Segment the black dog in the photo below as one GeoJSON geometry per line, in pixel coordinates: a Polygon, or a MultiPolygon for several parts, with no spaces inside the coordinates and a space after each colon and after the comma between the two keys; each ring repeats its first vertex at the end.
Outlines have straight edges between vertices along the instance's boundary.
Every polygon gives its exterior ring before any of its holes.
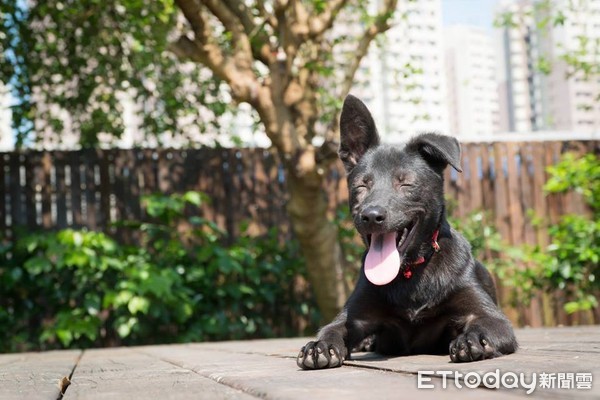
{"type": "Polygon", "coordinates": [[[354,96],[348,96],[344,103],[340,121],[341,139],[339,155],[346,168],[353,222],[368,247],[363,260],[363,265],[357,285],[342,311],[335,320],[320,330],[316,341],[312,341],[302,348],[297,359],[298,366],[304,369],[340,367],[351,351],[367,338],[372,338],[375,351],[384,355],[449,354],[452,362],[468,362],[513,353],[518,346],[510,323],[497,306],[494,284],[488,271],[472,257],[469,243],[446,221],[443,192],[443,171],[449,164],[460,173],[460,148],[456,138],[429,133],[416,136],[403,147],[381,145],[374,122],[366,106],[354,96]]]}

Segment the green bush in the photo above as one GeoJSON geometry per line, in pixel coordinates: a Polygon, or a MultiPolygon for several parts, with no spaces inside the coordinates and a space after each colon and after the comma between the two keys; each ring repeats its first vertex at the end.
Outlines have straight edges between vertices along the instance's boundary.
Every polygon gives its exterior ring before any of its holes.
{"type": "Polygon", "coordinates": [[[599,306],[597,297],[600,290],[600,161],[593,153],[578,157],[571,153],[565,153],[558,164],[547,169],[550,177],[545,186],[547,193],[561,193],[571,190],[581,194],[590,208],[592,215],[580,215],[572,214],[563,216],[558,223],[549,227],[550,245],[545,248],[535,248],[531,253],[531,259],[536,263],[538,270],[536,285],[545,290],[562,289],[566,295],[565,310],[570,313],[582,310],[587,310],[599,306]]]}
{"type": "Polygon", "coordinates": [[[313,330],[318,320],[309,291],[296,291],[297,282],[305,277],[305,266],[295,241],[281,242],[275,229],[260,238],[251,237],[244,232],[230,245],[224,246],[225,235],[216,225],[200,217],[183,218],[185,208],[198,206],[207,199],[200,193],[190,192],[182,195],[164,196],[156,195],[145,198],[145,209],[154,222],[125,221],[120,227],[139,232],[140,246],[127,246],[102,233],[70,230],[32,234],[0,248],[0,352],[70,347],[83,347],[233,339],[297,335],[303,333],[302,328],[313,330]]]}

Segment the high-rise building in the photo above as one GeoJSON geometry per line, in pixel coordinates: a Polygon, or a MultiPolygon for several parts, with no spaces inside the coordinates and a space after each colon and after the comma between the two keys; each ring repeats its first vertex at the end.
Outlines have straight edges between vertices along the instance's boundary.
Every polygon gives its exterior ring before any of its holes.
{"type": "Polygon", "coordinates": [[[600,84],[597,70],[587,75],[580,70],[576,73],[566,60],[572,57],[583,65],[594,67],[600,64],[600,50],[597,43],[600,39],[600,0],[587,0],[539,2],[529,0],[504,4],[500,10],[511,15],[511,23],[502,29],[505,74],[506,79],[501,85],[501,91],[505,92],[505,97],[501,100],[502,114],[506,115],[508,130],[519,132],[538,130],[555,130],[587,133],[600,131],[600,84]]]}
{"type": "Polygon", "coordinates": [[[499,97],[497,87],[497,60],[492,39],[484,29],[467,26],[452,26],[444,29],[444,38],[445,60],[447,83],[447,102],[449,111],[450,133],[461,138],[470,138],[493,134],[499,130],[499,97]]]}
{"type": "Polygon", "coordinates": [[[539,100],[541,99],[540,94],[539,76],[534,69],[535,65],[532,60],[537,56],[537,37],[535,29],[535,20],[532,14],[533,6],[528,0],[518,2],[509,2],[501,7],[500,12],[512,15],[511,23],[501,29],[502,40],[501,57],[502,61],[501,66],[503,70],[500,75],[505,79],[500,84],[500,92],[506,96],[500,99],[501,114],[506,118],[505,126],[507,131],[514,132],[529,132],[533,130],[541,129],[541,113],[539,100]]]}
{"type": "Polygon", "coordinates": [[[449,129],[446,101],[446,81],[443,56],[441,6],[440,0],[430,0],[414,2],[399,2],[392,27],[372,44],[355,77],[355,84],[351,91],[365,102],[372,112],[383,140],[402,140],[418,132],[429,131],[448,133],[449,129]]]}

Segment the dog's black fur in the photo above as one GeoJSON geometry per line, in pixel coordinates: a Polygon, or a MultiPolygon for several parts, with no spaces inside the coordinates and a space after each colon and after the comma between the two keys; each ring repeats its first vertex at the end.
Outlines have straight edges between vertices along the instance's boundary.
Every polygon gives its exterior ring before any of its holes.
{"type": "Polygon", "coordinates": [[[376,127],[369,111],[361,101],[350,95],[345,100],[340,120],[341,136],[339,155],[347,171],[353,222],[367,245],[372,234],[409,230],[405,251],[400,271],[392,282],[379,286],[372,283],[366,278],[363,266],[356,288],[335,320],[321,329],[316,341],[311,341],[301,349],[297,359],[298,366],[304,369],[316,369],[342,366],[343,360],[350,357],[350,350],[361,344],[366,338],[373,339],[374,351],[384,355],[449,354],[452,362],[466,362],[496,357],[516,351],[517,343],[510,323],[497,306],[493,281],[486,268],[472,257],[469,243],[447,223],[445,213],[443,191],[443,173],[448,164],[460,172],[460,148],[456,138],[430,133],[418,135],[402,147],[380,145],[376,127]],[[435,252],[433,234],[438,229],[439,252],[435,252]],[[411,266],[410,262],[423,256],[425,262],[411,266]],[[409,268],[411,275],[404,275],[409,268]]]}

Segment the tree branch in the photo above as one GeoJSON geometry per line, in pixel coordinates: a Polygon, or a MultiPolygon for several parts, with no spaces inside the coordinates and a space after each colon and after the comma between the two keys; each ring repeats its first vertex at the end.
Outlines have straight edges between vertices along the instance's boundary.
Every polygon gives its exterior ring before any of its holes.
{"type": "Polygon", "coordinates": [[[316,37],[322,34],[326,31],[331,28],[336,17],[341,9],[347,4],[348,0],[332,0],[328,2],[324,11],[317,17],[312,17],[309,21],[309,33],[311,37],[316,37]]]}
{"type": "Polygon", "coordinates": [[[260,16],[275,30],[277,29],[278,25],[277,19],[270,13],[267,10],[265,4],[263,0],[256,0],[256,6],[260,16]]]}
{"type": "Polygon", "coordinates": [[[198,3],[194,0],[175,0],[177,5],[192,28],[195,34],[196,38],[200,38],[205,36],[205,29],[206,21],[202,14],[202,10],[198,3]]]}
{"type": "Polygon", "coordinates": [[[202,6],[195,0],[175,0],[191,27],[195,35],[194,41],[184,34],[177,41],[171,45],[171,50],[179,57],[184,57],[193,61],[201,63],[208,67],[214,74],[228,83],[231,89],[233,97],[238,101],[245,101],[251,103],[255,101],[258,83],[252,68],[252,55],[248,46],[244,52],[243,37],[239,44],[240,51],[235,51],[233,57],[224,54],[219,45],[212,40],[213,31],[204,15],[202,6]]]}
{"type": "Polygon", "coordinates": [[[188,60],[202,64],[206,64],[206,60],[201,54],[195,42],[189,38],[187,36],[183,35],[175,42],[169,44],[168,49],[173,53],[180,59],[184,60],[188,60]]]}
{"type": "Polygon", "coordinates": [[[263,22],[258,24],[252,19],[252,10],[248,8],[244,2],[239,0],[224,0],[223,2],[226,6],[239,20],[248,38],[254,59],[255,59],[267,65],[273,61],[270,47],[269,36],[265,31],[265,27],[268,23],[268,16],[262,14],[259,9],[263,22]]]}
{"type": "Polygon", "coordinates": [[[249,38],[240,19],[229,9],[225,2],[218,0],[201,0],[201,3],[205,5],[214,16],[222,23],[226,30],[232,34],[233,56],[238,67],[242,69],[252,69],[253,63],[253,56],[249,38]]]}
{"type": "Polygon", "coordinates": [[[307,39],[309,31],[309,24],[310,16],[307,11],[305,7],[300,0],[290,0],[291,10],[294,16],[294,20],[292,24],[290,24],[293,35],[294,41],[297,45],[301,42],[303,42],[307,39]]]}
{"type": "Polygon", "coordinates": [[[194,61],[203,63],[207,66],[222,79],[227,80],[231,78],[224,75],[224,66],[227,62],[225,56],[218,45],[210,42],[210,28],[204,15],[201,6],[194,0],[175,0],[191,27],[194,33],[194,41],[185,35],[181,36],[177,41],[171,45],[172,51],[179,57],[184,57],[194,61]]]}
{"type": "Polygon", "coordinates": [[[243,1],[235,0],[223,0],[222,2],[226,5],[229,10],[238,18],[243,26],[245,31],[248,36],[251,36],[255,29],[256,25],[251,17],[252,13],[248,8],[243,1]]]}

